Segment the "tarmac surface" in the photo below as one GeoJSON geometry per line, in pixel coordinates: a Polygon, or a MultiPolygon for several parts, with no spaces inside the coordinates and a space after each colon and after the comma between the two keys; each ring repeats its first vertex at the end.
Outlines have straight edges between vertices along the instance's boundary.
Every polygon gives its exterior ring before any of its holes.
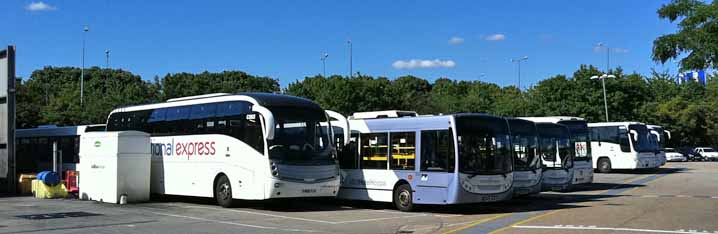
{"type": "Polygon", "coordinates": [[[638,172],[630,171],[594,175],[594,183],[576,187],[573,192],[559,193],[548,192],[500,203],[454,206],[423,206],[419,212],[406,213],[395,210],[389,204],[366,202],[351,202],[326,199],[292,200],[260,202],[244,202],[240,208],[226,209],[213,204],[212,199],[165,197],[141,204],[118,205],[68,199],[54,200],[41,200],[30,197],[12,197],[0,198],[0,233],[262,233],[506,233],[589,233],[593,234],[618,233],[718,233],[718,163],[704,162],[669,163],[659,170],[638,172]]]}

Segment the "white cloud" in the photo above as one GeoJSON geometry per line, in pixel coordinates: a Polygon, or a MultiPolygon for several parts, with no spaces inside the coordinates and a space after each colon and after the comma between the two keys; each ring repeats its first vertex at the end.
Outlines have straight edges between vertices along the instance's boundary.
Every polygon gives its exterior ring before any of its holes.
{"type": "Polygon", "coordinates": [[[448,41],[448,43],[452,45],[456,45],[463,44],[464,42],[464,38],[453,36],[455,37],[451,37],[448,41]]]}
{"type": "Polygon", "coordinates": [[[503,34],[493,34],[491,35],[490,35],[483,37],[484,40],[491,41],[501,41],[506,39],[506,36],[503,34]]]}
{"type": "Polygon", "coordinates": [[[57,8],[43,2],[32,2],[25,7],[26,10],[31,11],[49,11],[54,10],[57,8]]]}
{"type": "Polygon", "coordinates": [[[426,68],[452,68],[456,66],[456,63],[452,60],[441,60],[437,59],[431,60],[412,59],[410,60],[398,60],[393,63],[392,66],[397,69],[405,69],[426,68]]]}

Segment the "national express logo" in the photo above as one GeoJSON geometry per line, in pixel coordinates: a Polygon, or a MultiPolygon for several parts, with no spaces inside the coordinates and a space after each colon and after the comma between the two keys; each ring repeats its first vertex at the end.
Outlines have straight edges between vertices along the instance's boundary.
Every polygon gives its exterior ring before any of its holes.
{"type": "Polygon", "coordinates": [[[182,143],[184,142],[170,143],[151,143],[152,156],[210,156],[215,155],[216,151],[215,146],[215,142],[190,142],[182,143]]]}

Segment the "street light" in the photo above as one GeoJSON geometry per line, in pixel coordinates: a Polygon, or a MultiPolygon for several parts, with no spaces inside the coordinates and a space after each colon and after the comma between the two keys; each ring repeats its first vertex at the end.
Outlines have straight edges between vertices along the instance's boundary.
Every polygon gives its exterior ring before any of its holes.
{"type": "Polygon", "coordinates": [[[81,106],[83,105],[84,95],[84,72],[85,52],[85,35],[89,30],[89,28],[86,24],[83,29],[82,44],[82,58],[80,84],[80,102],[81,106]]]}
{"type": "Polygon", "coordinates": [[[320,57],[321,62],[322,60],[323,72],[323,77],[326,78],[326,75],[325,62],[328,56],[329,56],[328,53],[324,53],[323,56],[320,57]]]}
{"type": "Polygon", "coordinates": [[[600,76],[593,76],[589,78],[593,80],[598,79],[600,79],[602,82],[603,89],[603,93],[605,112],[606,122],[609,122],[608,112],[607,105],[606,89],[605,84],[605,79],[608,78],[617,78],[615,77],[617,76],[613,75],[604,74],[600,76]]]}
{"type": "Polygon", "coordinates": [[[108,49],[107,48],[105,52],[106,56],[106,67],[108,70],[110,66],[109,65],[110,50],[108,49]]]}
{"type": "Polygon", "coordinates": [[[528,60],[528,56],[523,56],[523,57],[516,59],[511,59],[511,62],[514,62],[518,64],[518,89],[521,90],[521,62],[526,61],[528,60]]]}
{"type": "Polygon", "coordinates": [[[352,71],[352,44],[351,40],[347,40],[348,45],[349,49],[349,78],[351,78],[353,76],[352,71]]]}

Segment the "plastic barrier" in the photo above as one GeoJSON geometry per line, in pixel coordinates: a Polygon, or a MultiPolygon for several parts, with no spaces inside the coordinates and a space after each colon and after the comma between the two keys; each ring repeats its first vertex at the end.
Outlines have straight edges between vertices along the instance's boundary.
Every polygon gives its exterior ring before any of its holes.
{"type": "Polygon", "coordinates": [[[79,183],[78,185],[79,172],[74,170],[69,170],[65,171],[65,185],[69,193],[75,193],[79,192],[79,183]]]}
{"type": "Polygon", "coordinates": [[[59,198],[64,198],[68,196],[67,190],[64,184],[60,184],[52,186],[48,185],[44,183],[40,180],[32,180],[32,191],[36,198],[46,199],[59,198]]]}

